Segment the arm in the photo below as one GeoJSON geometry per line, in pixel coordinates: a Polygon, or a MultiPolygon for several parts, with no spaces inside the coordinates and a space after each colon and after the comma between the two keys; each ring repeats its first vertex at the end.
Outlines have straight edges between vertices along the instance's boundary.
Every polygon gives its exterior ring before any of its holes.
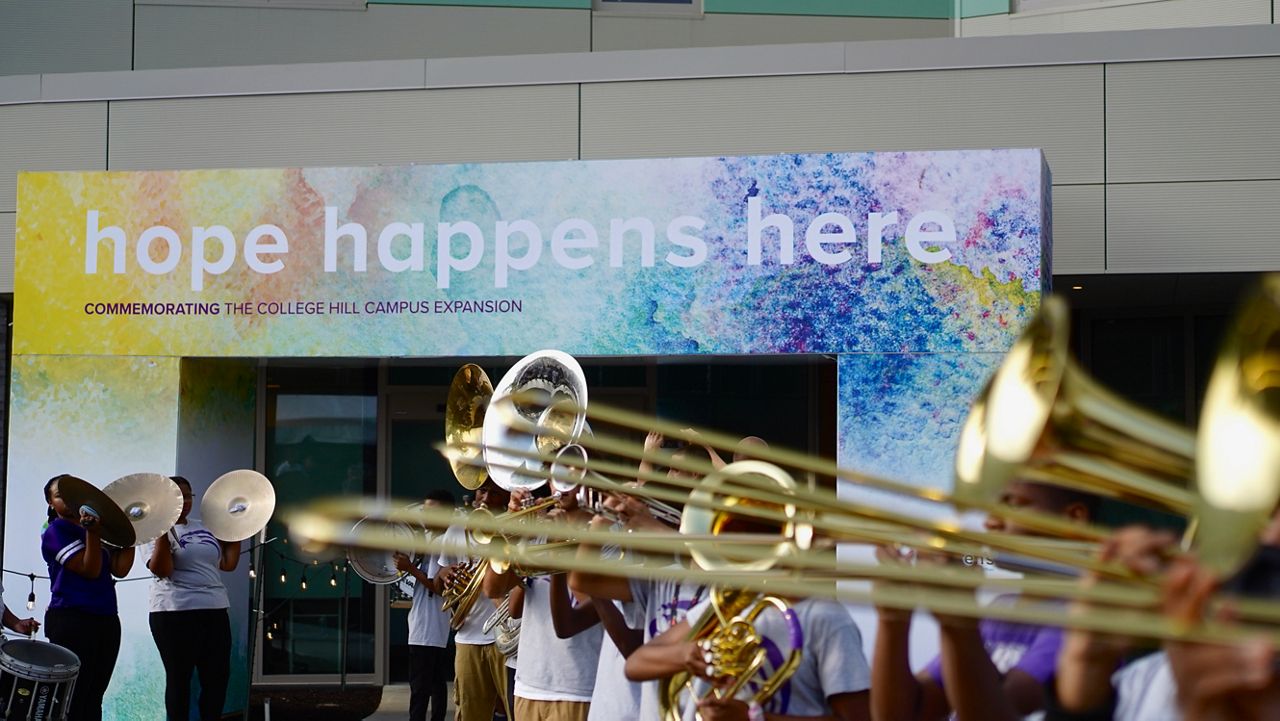
{"type": "Polygon", "coordinates": [[[8,609],[6,604],[3,609],[3,616],[2,623],[4,627],[11,629],[19,633],[30,635],[39,629],[40,624],[34,618],[20,619],[8,609]]]}
{"type": "Polygon", "coordinates": [[[558,638],[570,638],[583,631],[596,625],[600,620],[593,603],[584,603],[575,608],[571,602],[565,574],[558,573],[550,576],[550,608],[554,630],[558,638]]]}
{"type": "Polygon", "coordinates": [[[592,597],[591,601],[606,631],[624,659],[630,656],[643,642],[643,631],[630,628],[626,623],[621,612],[611,601],[599,599],[592,597]]]}
{"type": "Polygon", "coordinates": [[[136,547],[129,547],[110,552],[110,571],[113,576],[117,578],[123,578],[128,575],[134,563],[136,547]]]}
{"type": "Polygon", "coordinates": [[[625,670],[626,677],[632,681],[645,681],[668,677],[680,671],[688,671],[698,676],[706,678],[707,668],[702,653],[695,641],[689,640],[690,626],[687,621],[682,621],[639,647],[626,659],[625,670]]]}
{"type": "Polygon", "coordinates": [[[936,719],[944,717],[949,710],[947,699],[940,686],[924,672],[918,677],[911,673],[909,658],[910,613],[880,608],[877,635],[871,667],[872,690],[870,698],[872,717],[878,721],[897,721],[903,719],[936,719]]]}
{"type": "Polygon", "coordinates": [[[444,584],[439,573],[434,577],[428,577],[427,573],[413,563],[409,556],[400,552],[394,552],[393,557],[397,570],[401,571],[412,577],[416,583],[424,586],[427,590],[436,595],[441,595],[444,584]]]}
{"type": "Polygon", "coordinates": [[[170,533],[166,532],[156,539],[150,558],[145,561],[146,566],[157,578],[169,578],[173,572],[172,538],[170,533]]]}
{"type": "Polygon", "coordinates": [[[86,536],[84,542],[84,548],[62,562],[65,568],[85,578],[93,579],[98,577],[102,570],[102,550],[100,532],[100,528],[95,517],[90,514],[81,512],[81,523],[86,529],[86,536]]]}
{"type": "MultiPolygon", "coordinates": [[[[597,599],[610,599],[628,602],[633,600],[631,592],[630,581],[626,578],[582,571],[570,571],[568,575],[568,587],[575,593],[597,599]]],[[[578,559],[601,559],[599,549],[584,545],[578,548],[578,559]]],[[[589,528],[593,530],[608,529],[612,524],[608,519],[598,516],[592,519],[589,528]]]]}
{"type": "Polygon", "coordinates": [[[523,608],[525,597],[525,587],[518,585],[511,589],[507,598],[509,615],[512,619],[521,619],[523,614],[523,608]]]}
{"type": "Polygon", "coordinates": [[[233,542],[219,541],[221,549],[221,555],[219,563],[220,570],[224,572],[231,572],[237,569],[241,553],[241,546],[240,542],[233,542]]]}
{"type": "Polygon", "coordinates": [[[1044,707],[1044,695],[1042,685],[1029,674],[1015,669],[1003,678],[987,652],[976,620],[943,617],[939,619],[941,634],[941,656],[946,695],[959,720],[1020,721],[1023,716],[1044,707]]]}
{"type": "Polygon", "coordinates": [[[871,717],[870,702],[870,690],[864,691],[838,694],[828,697],[827,701],[837,721],[870,721],[871,717]]]}

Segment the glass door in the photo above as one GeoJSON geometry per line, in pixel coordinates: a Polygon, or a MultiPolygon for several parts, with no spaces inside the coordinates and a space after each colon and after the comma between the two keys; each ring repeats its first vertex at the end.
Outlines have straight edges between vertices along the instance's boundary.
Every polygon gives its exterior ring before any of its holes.
{"type": "MultiPolygon", "coordinates": [[[[457,502],[461,502],[464,491],[457,482],[448,464],[435,446],[444,442],[444,406],[448,388],[402,389],[389,390],[384,403],[387,413],[385,469],[389,497],[408,503],[419,503],[432,491],[445,490],[452,494],[457,502]]],[[[391,683],[404,683],[408,681],[407,617],[412,595],[412,580],[390,586],[389,636],[388,651],[389,659],[387,681],[391,683]]]]}

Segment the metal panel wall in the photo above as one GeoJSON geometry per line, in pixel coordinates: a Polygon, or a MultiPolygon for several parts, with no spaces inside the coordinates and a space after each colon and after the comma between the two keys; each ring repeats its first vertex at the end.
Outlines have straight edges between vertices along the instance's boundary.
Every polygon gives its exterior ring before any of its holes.
{"type": "Polygon", "coordinates": [[[16,230],[16,212],[0,212],[0,293],[12,293],[14,288],[14,265],[16,230]]]}
{"type": "Polygon", "coordinates": [[[586,85],[582,88],[582,157],[587,158],[646,157],[844,150],[900,150],[1005,147],[1044,147],[1055,184],[1101,183],[1103,179],[1102,70],[1098,65],[922,72],[646,82],[586,85]]]}
{"type": "Polygon", "coordinates": [[[117,102],[111,104],[110,141],[110,169],[330,166],[443,162],[568,159],[576,157],[578,132],[577,87],[572,85],[212,98],[117,102]]]}
{"type": "Polygon", "coordinates": [[[1055,186],[1052,191],[1053,238],[1052,270],[1056,274],[1104,273],[1106,260],[1106,233],[1104,210],[1104,185],[1084,185],[1080,186],[1055,186]]]}
{"type": "Polygon", "coordinates": [[[372,5],[364,12],[314,10],[138,5],[136,25],[136,69],[499,55],[548,52],[577,52],[590,50],[590,11],[538,9],[431,6],[427,7],[372,5]]]}
{"type": "Polygon", "coordinates": [[[1107,192],[1107,271],[1140,273],[1259,271],[1280,269],[1280,246],[1274,229],[1280,226],[1280,180],[1233,182],[1111,185],[1107,192]]]}
{"type": "Polygon", "coordinates": [[[970,19],[962,21],[962,33],[966,36],[993,35],[1012,35],[1167,28],[1268,24],[1272,22],[1272,0],[1181,0],[1097,2],[1089,3],[1082,0],[1076,8],[1056,9],[970,19]]]}
{"type": "Polygon", "coordinates": [[[1280,115],[1280,56],[1230,60],[1151,63],[1109,66],[1107,74],[1107,176],[1109,182],[1152,182],[1190,180],[1280,179],[1280,134],[1276,120],[1280,115]]]}
{"type": "Polygon", "coordinates": [[[131,69],[133,43],[132,30],[133,0],[2,0],[0,4],[0,75],[76,72],[131,69]]]}
{"type": "MultiPolygon", "coordinates": [[[[16,211],[16,194],[17,174],[22,171],[73,170],[101,170],[106,168],[106,136],[107,102],[0,106],[0,212],[16,211]]],[[[2,286],[0,292],[7,292],[12,286],[2,286]]]]}
{"type": "Polygon", "coordinates": [[[592,48],[597,51],[687,47],[707,47],[791,43],[838,42],[935,37],[951,37],[954,25],[952,21],[943,19],[824,17],[736,14],[710,14],[697,18],[622,16],[600,13],[592,21],[592,48]]]}

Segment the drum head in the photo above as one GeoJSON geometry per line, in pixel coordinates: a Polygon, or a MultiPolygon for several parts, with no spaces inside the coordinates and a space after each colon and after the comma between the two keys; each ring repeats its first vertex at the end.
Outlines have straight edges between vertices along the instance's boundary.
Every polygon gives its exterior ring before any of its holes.
{"type": "Polygon", "coordinates": [[[48,642],[26,639],[17,639],[6,642],[0,649],[0,667],[20,677],[38,680],[63,680],[74,678],[78,673],[80,662],[77,656],[68,649],[48,642]]]}

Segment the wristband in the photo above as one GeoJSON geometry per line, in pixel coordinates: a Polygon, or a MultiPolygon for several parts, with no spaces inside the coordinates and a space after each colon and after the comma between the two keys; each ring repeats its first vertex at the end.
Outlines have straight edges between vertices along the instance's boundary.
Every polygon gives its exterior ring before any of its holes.
{"type": "Polygon", "coordinates": [[[765,721],[765,714],[762,706],[754,700],[748,703],[747,712],[748,721],[765,721]]]}

